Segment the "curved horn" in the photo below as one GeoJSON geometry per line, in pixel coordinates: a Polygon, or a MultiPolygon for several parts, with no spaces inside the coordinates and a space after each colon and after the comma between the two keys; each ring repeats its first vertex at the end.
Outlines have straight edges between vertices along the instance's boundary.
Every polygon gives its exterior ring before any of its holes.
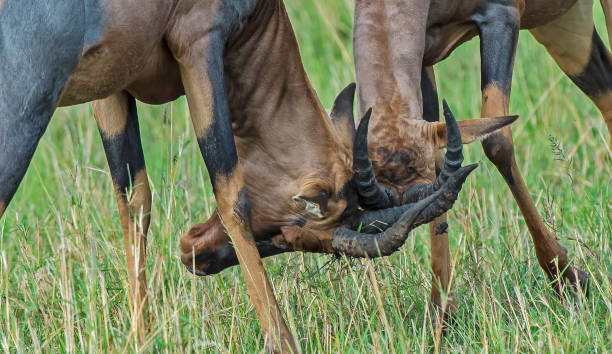
{"type": "Polygon", "coordinates": [[[340,92],[335,100],[330,113],[331,120],[335,127],[344,132],[345,130],[351,134],[351,138],[353,138],[355,133],[355,126],[353,110],[354,99],[356,87],[356,83],[351,83],[340,92]]]}
{"type": "Polygon", "coordinates": [[[440,186],[445,183],[449,176],[460,168],[463,161],[461,133],[456,120],[446,101],[443,98],[443,107],[447,133],[447,150],[445,156],[445,162],[442,170],[434,182],[427,184],[418,184],[411,188],[406,194],[404,200],[407,202],[414,202],[429,196],[439,189],[440,186]]]}
{"type": "Polygon", "coordinates": [[[461,133],[456,120],[446,101],[443,98],[443,108],[447,131],[447,150],[445,156],[445,163],[438,179],[439,183],[443,183],[449,176],[449,174],[458,170],[463,162],[461,133]]]}
{"type": "Polygon", "coordinates": [[[450,209],[455,201],[463,183],[471,171],[476,168],[477,164],[460,168],[448,176],[446,182],[431,195],[415,203],[385,210],[364,212],[357,223],[369,222],[364,231],[373,231],[372,222],[380,222],[387,227],[379,227],[385,231],[372,234],[363,233],[344,228],[339,228],[334,231],[332,245],[334,251],[354,257],[367,257],[372,258],[390,255],[402,246],[407,238],[410,231],[421,224],[429,222],[450,209]]]}
{"type": "Polygon", "coordinates": [[[395,205],[396,199],[392,192],[379,185],[373,172],[371,160],[369,158],[367,137],[370,117],[372,112],[372,108],[370,108],[361,120],[358,127],[353,146],[353,168],[355,173],[353,177],[353,181],[357,189],[361,204],[366,208],[371,209],[382,209],[389,208],[395,205]]]}

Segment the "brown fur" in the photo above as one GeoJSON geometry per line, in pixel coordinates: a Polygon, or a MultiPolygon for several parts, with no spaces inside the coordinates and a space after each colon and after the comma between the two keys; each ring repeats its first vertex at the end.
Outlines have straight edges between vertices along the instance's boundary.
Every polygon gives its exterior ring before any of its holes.
{"type": "Polygon", "coordinates": [[[451,276],[450,251],[447,227],[443,225],[448,225],[446,214],[445,214],[429,224],[431,255],[432,278],[431,299],[436,308],[437,321],[441,325],[445,313],[454,313],[456,305],[450,284],[451,276]]]}
{"type": "MultiPolygon", "coordinates": [[[[358,86],[360,93],[360,110],[375,107],[369,127],[374,136],[369,147],[374,157],[374,168],[379,181],[398,191],[406,191],[419,180],[432,180],[434,152],[443,140],[443,123],[437,123],[438,128],[429,126],[432,133],[423,133],[415,127],[426,124],[422,122],[422,96],[413,87],[419,87],[422,67],[432,65],[448,56],[455,47],[477,35],[478,31],[472,19],[478,0],[462,1],[434,0],[429,1],[391,0],[375,1],[357,0],[355,10],[355,58],[358,86]],[[395,153],[419,153],[414,158],[421,161],[408,172],[382,156],[376,155],[376,151],[391,151],[395,153]],[[401,43],[394,43],[392,39],[401,37],[408,38],[401,43]],[[410,84],[398,85],[401,80],[409,80],[410,84]],[[402,56],[408,50],[413,56],[402,56]]],[[[531,31],[568,75],[577,75],[583,72],[589,59],[593,27],[592,16],[592,1],[560,0],[516,0],[514,8],[520,19],[520,27],[531,31]]],[[[564,250],[544,224],[517,168],[510,127],[506,127],[488,137],[483,144],[487,155],[496,165],[507,182],[524,216],[533,238],[538,260],[549,276],[556,274],[550,262],[556,258],[561,268],[570,264],[564,250]]],[[[509,97],[496,85],[490,85],[482,91],[482,117],[505,116],[508,112],[509,97]]],[[[434,274],[443,280],[447,271],[446,241],[432,246],[432,264],[443,264],[442,268],[434,265],[434,274]]],[[[591,98],[602,113],[612,134],[612,94],[606,92],[591,98]]],[[[490,129],[477,124],[472,128],[467,122],[461,127],[463,142],[473,141],[492,132],[493,121],[489,121],[490,129]]],[[[574,268],[570,267],[565,274],[575,285],[574,268]]],[[[612,6],[610,0],[601,2],[607,14],[612,6]]],[[[435,227],[431,227],[433,241],[435,227]]],[[[447,284],[442,280],[442,287],[446,288],[447,284]]],[[[435,304],[440,304],[433,295],[435,304]]]]}
{"type": "MultiPolygon", "coordinates": [[[[442,328],[444,324],[445,314],[452,313],[456,310],[456,304],[453,293],[451,291],[451,263],[448,230],[447,216],[445,213],[429,224],[432,277],[431,300],[434,305],[434,321],[436,321],[438,328],[442,328]]],[[[430,134],[437,138],[435,145],[440,148],[446,144],[447,140],[445,123],[440,122],[428,126],[436,131],[430,134]]],[[[467,143],[467,140],[473,137],[475,139],[480,133],[477,129],[481,126],[477,124],[472,134],[471,129],[460,126],[472,120],[465,120],[458,122],[462,133],[462,142],[467,143]]],[[[440,173],[443,167],[445,161],[443,152],[441,149],[436,152],[435,157],[436,173],[440,173]]],[[[426,67],[427,77],[437,92],[437,84],[433,67],[426,67]]],[[[491,125],[491,129],[495,128],[491,125]]]]}
{"type": "Polygon", "coordinates": [[[181,252],[181,259],[184,264],[187,264],[197,270],[201,270],[197,268],[206,265],[193,264],[195,256],[204,252],[207,250],[214,250],[220,246],[228,243],[230,240],[226,233],[216,211],[206,222],[192,226],[190,230],[180,239],[179,248],[181,252]]]}
{"type": "MultiPolygon", "coordinates": [[[[472,25],[457,23],[452,28],[440,29],[434,37],[444,39],[431,42],[429,36],[425,36],[427,26],[430,21],[425,14],[429,11],[436,11],[433,2],[399,1],[383,1],[357,0],[355,10],[355,29],[354,36],[356,69],[359,92],[359,108],[362,112],[373,106],[373,113],[370,125],[370,152],[374,169],[379,182],[400,196],[417,183],[429,183],[435,178],[436,160],[441,160],[439,151],[446,143],[446,128],[444,123],[429,124],[422,119],[423,113],[420,82],[421,78],[420,66],[428,52],[437,50],[444,53],[475,32],[472,25]]],[[[433,232],[446,219],[442,218],[430,225],[434,284],[441,285],[432,287],[432,301],[443,311],[448,306],[453,307],[451,296],[448,303],[443,303],[440,291],[449,292],[450,257],[447,234],[437,235],[433,232]]],[[[463,141],[473,141],[502,126],[485,120],[461,130],[463,141]]],[[[466,14],[474,8],[474,3],[451,2],[443,5],[451,8],[441,16],[448,18],[453,11],[466,14]]],[[[430,80],[435,87],[434,70],[429,70],[430,80]]],[[[460,128],[467,122],[459,121],[460,128]]]]}
{"type": "MultiPolygon", "coordinates": [[[[567,13],[555,20],[543,26],[530,30],[536,39],[545,46],[548,52],[567,75],[574,76],[579,75],[588,63],[591,52],[591,40],[593,33],[594,25],[592,17],[592,1],[582,1],[570,9],[567,13]]],[[[589,97],[599,109],[605,122],[612,137],[612,92],[605,92],[601,94],[589,97]]],[[[602,3],[606,17],[608,31],[612,30],[612,15],[609,10],[612,2],[605,0],[602,3]]],[[[612,55],[608,50],[607,54],[610,58],[612,55]]]]}
{"type": "MultiPolygon", "coordinates": [[[[352,153],[345,136],[338,136],[307,78],[301,62],[296,41],[282,1],[260,1],[256,9],[225,45],[224,73],[239,163],[229,175],[215,175],[218,210],[206,224],[194,227],[181,241],[182,261],[189,266],[194,255],[231,241],[235,247],[256,312],[267,338],[284,351],[299,351],[286,326],[254,244],[254,235],[276,229],[278,243],[309,251],[331,252],[331,236],[348,204],[338,196],[352,176],[352,153]],[[297,195],[307,198],[325,195],[322,218],[314,217],[291,198],[297,195]],[[251,206],[251,218],[241,215],[239,195],[245,185],[251,206]],[[298,230],[294,226],[299,219],[307,221],[298,230]]],[[[213,116],[213,87],[208,76],[207,59],[216,54],[211,50],[211,36],[216,33],[215,18],[223,0],[148,1],[145,7],[140,1],[127,3],[115,0],[104,0],[105,21],[99,41],[86,48],[60,99],[60,105],[69,105],[100,99],[94,105],[95,116],[102,133],[109,137],[121,133],[126,124],[125,93],[147,103],[164,103],[186,93],[196,136],[202,139],[210,129],[213,116]]],[[[146,297],[144,272],[147,229],[151,202],[145,170],[137,175],[132,195],[125,199],[124,191],[116,190],[124,234],[136,317],[141,311],[146,297]]]]}
{"type": "MultiPolygon", "coordinates": [[[[163,42],[167,24],[178,15],[172,12],[176,1],[162,0],[149,0],[145,6],[138,1],[127,2],[112,0],[102,0],[105,23],[100,39],[84,50],[83,57],[70,77],[67,87],[58,105],[64,106],[87,102],[106,97],[125,88],[138,99],[150,103],[160,103],[175,99],[183,93],[178,75],[177,64],[163,42]],[[155,86],[142,85],[144,81],[160,83],[155,86]],[[154,97],[147,96],[147,92],[155,91],[154,97]]],[[[206,13],[213,14],[216,12],[212,9],[206,13]]]]}
{"type": "Polygon", "coordinates": [[[545,46],[548,51],[562,68],[567,75],[579,75],[588,62],[590,53],[590,47],[593,29],[592,14],[593,1],[580,1],[566,13],[548,24],[529,30],[539,42],[545,46]]]}

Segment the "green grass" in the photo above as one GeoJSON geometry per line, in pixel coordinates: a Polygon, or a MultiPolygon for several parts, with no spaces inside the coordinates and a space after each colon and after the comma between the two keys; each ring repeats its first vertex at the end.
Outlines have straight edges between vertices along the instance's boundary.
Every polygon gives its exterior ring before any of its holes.
{"type": "MultiPolygon", "coordinates": [[[[449,218],[455,289],[459,309],[455,323],[446,337],[440,339],[432,327],[429,297],[431,282],[427,228],[416,230],[397,255],[373,261],[331,261],[332,257],[307,254],[284,255],[264,261],[287,321],[303,349],[308,352],[492,351],[497,352],[604,352],[612,350],[612,206],[611,151],[606,127],[597,110],[565,76],[527,32],[520,34],[510,111],[522,116],[513,126],[518,162],[540,212],[551,225],[577,265],[591,274],[593,295],[584,301],[562,300],[555,296],[537,263],[528,229],[505,183],[476,143],[466,148],[467,162],[481,162],[481,167],[470,178],[449,218]]],[[[130,327],[126,272],[121,227],[102,146],[89,105],[58,110],[38,149],[25,179],[0,224],[0,349],[13,352],[45,351],[120,352],[137,350],[130,327]]],[[[179,259],[178,238],[195,223],[205,221],[215,207],[207,175],[194,138],[184,98],[162,106],[139,105],[143,142],[154,200],[149,238],[148,261],[151,325],[143,351],[185,352],[262,351],[263,339],[240,272],[236,267],[212,277],[198,278],[186,273],[179,259]]],[[[287,1],[308,73],[325,106],[329,107],[337,91],[354,79],[351,38],[352,0],[287,1]]],[[[478,117],[480,108],[478,41],[474,40],[461,47],[437,69],[440,96],[446,98],[459,118],[478,117]]],[[[599,32],[605,36],[600,5],[595,10],[599,32]]]]}

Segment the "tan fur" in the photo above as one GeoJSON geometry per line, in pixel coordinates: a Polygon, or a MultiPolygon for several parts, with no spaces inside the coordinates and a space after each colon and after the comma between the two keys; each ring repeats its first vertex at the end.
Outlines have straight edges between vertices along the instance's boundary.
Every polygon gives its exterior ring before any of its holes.
{"type": "MultiPolygon", "coordinates": [[[[219,185],[231,185],[238,189],[242,180],[246,186],[251,204],[251,226],[254,234],[276,228],[281,232],[273,240],[279,245],[289,246],[293,249],[317,252],[331,252],[332,231],[338,226],[340,216],[347,206],[346,202],[336,197],[352,176],[352,153],[336,132],[310,84],[301,65],[296,40],[288,24],[288,18],[279,2],[266,2],[256,17],[240,31],[249,35],[243,39],[238,33],[228,45],[225,58],[226,80],[235,140],[244,177],[222,176],[219,185]],[[314,197],[323,192],[328,196],[321,218],[312,216],[303,205],[292,200],[293,196],[314,197]],[[289,226],[299,219],[306,219],[304,227],[289,226]]],[[[280,333],[291,349],[296,350],[282,319],[249,232],[238,226],[228,211],[235,201],[237,190],[225,190],[218,198],[218,212],[202,226],[195,227],[181,239],[182,261],[192,267],[194,255],[213,249],[228,242],[222,226],[228,229],[239,258],[256,311],[265,333],[280,333]]],[[[201,81],[205,80],[197,66],[184,65],[182,70],[192,118],[199,119],[199,99],[193,99],[192,92],[200,90],[201,81]]],[[[189,51],[186,58],[180,62],[191,63],[189,51]]]]}
{"type": "Polygon", "coordinates": [[[149,185],[147,172],[146,169],[142,169],[135,174],[133,189],[134,189],[130,202],[137,217],[141,215],[143,216],[143,229],[149,227],[149,216],[151,209],[152,197],[149,185]]]}
{"type": "Polygon", "coordinates": [[[2,201],[0,201],[0,218],[2,217],[6,209],[6,203],[2,201]]]}
{"type": "Polygon", "coordinates": [[[276,11],[273,5],[269,5],[272,17],[263,24],[255,22],[242,30],[259,40],[247,41],[236,39],[240,46],[233,42],[228,45],[230,49],[226,57],[229,96],[236,144],[245,176],[245,181],[252,207],[252,225],[255,233],[268,228],[286,226],[288,217],[308,216],[302,206],[292,200],[295,195],[314,196],[321,191],[328,192],[328,210],[323,220],[308,220],[319,225],[325,223],[332,225],[337,222],[333,199],[352,175],[352,154],[336,134],[329,118],[311,86],[301,65],[286,65],[301,62],[295,37],[286,24],[288,20],[284,11],[276,11]],[[256,112],[258,119],[251,118],[256,112]]]}
{"type": "Polygon", "coordinates": [[[592,99],[599,109],[602,115],[603,116],[611,137],[612,137],[612,92],[608,92],[600,96],[592,99]]]}
{"type": "MultiPolygon", "coordinates": [[[[339,216],[345,207],[337,207],[336,196],[352,175],[350,164],[350,153],[335,134],[328,117],[306,77],[297,48],[297,44],[281,2],[262,2],[258,11],[230,41],[224,59],[226,81],[234,134],[240,162],[231,176],[216,176],[217,185],[223,187],[223,191],[216,191],[220,224],[210,220],[200,232],[190,232],[181,243],[184,264],[191,265],[192,249],[198,248],[195,253],[223,243],[226,239],[219,230],[221,225],[227,230],[237,253],[257,315],[266,335],[275,338],[277,332],[285,350],[297,350],[282,317],[253,241],[252,231],[256,233],[286,226],[301,218],[308,219],[303,230],[326,228],[330,231],[338,226],[339,216]],[[312,218],[302,206],[291,199],[296,195],[314,196],[323,191],[330,195],[324,218],[312,218]],[[241,186],[246,186],[251,206],[251,229],[247,229],[233,211],[241,186]]],[[[197,34],[185,37],[192,20],[199,20],[199,8],[188,8],[183,20],[170,29],[170,47],[181,64],[181,71],[194,126],[208,118],[202,106],[207,104],[202,94],[208,84],[201,58],[207,56],[206,48],[197,34]],[[180,44],[174,43],[180,34],[180,44]]]]}
{"type": "Polygon", "coordinates": [[[545,46],[547,50],[567,75],[574,76],[580,74],[588,62],[590,57],[590,49],[593,31],[593,23],[592,19],[593,5],[593,0],[584,0],[576,3],[568,12],[549,23],[530,30],[536,39],[545,46]]]}
{"type": "Polygon", "coordinates": [[[286,226],[281,228],[282,234],[273,238],[273,241],[280,246],[284,246],[298,251],[320,253],[335,253],[331,245],[333,236],[332,232],[323,232],[316,230],[310,230],[297,226],[286,226]]]}
{"type": "Polygon", "coordinates": [[[128,111],[127,113],[128,105],[127,96],[123,94],[116,95],[111,95],[103,100],[99,100],[92,102],[92,106],[96,122],[100,131],[110,138],[124,131],[127,121],[128,111]]]}
{"type": "Polygon", "coordinates": [[[242,223],[237,221],[233,206],[238,202],[236,197],[244,184],[241,168],[237,168],[231,176],[216,176],[226,181],[220,180],[221,185],[229,186],[227,192],[217,197],[219,216],[232,241],[234,247],[256,312],[264,333],[269,336],[268,340],[279,340],[281,351],[290,350],[296,352],[298,348],[287,327],[260,259],[251,231],[242,223]]]}
{"type": "MultiPolygon", "coordinates": [[[[429,224],[432,277],[431,300],[434,306],[435,316],[434,320],[438,322],[438,327],[442,327],[443,321],[447,314],[455,311],[455,305],[454,296],[451,292],[450,281],[451,266],[450,249],[447,227],[440,233],[442,227],[447,220],[447,215],[445,213],[429,224]],[[443,298],[443,294],[446,294],[446,299],[443,298]]],[[[440,149],[434,154],[436,173],[440,173],[443,167],[445,161],[443,152],[441,149],[441,142],[446,145],[446,123],[436,123],[429,125],[429,128],[437,129],[435,133],[428,134],[438,137],[438,142],[434,144],[440,149]]],[[[430,66],[425,68],[429,80],[436,91],[437,85],[434,68],[430,66]]],[[[463,137],[464,133],[462,129],[462,141],[465,141],[463,137]]]]}
{"type": "MultiPolygon", "coordinates": [[[[143,312],[146,307],[147,302],[146,285],[146,236],[149,225],[149,217],[151,205],[150,194],[148,183],[144,184],[142,182],[137,185],[135,183],[131,196],[126,200],[125,192],[115,188],[115,192],[124,236],[124,244],[126,251],[126,256],[130,287],[132,296],[130,297],[132,313],[132,321],[136,324],[138,329],[137,333],[141,338],[145,332],[145,326],[143,316],[143,312]],[[150,197],[144,197],[147,193],[150,197]]],[[[139,174],[143,174],[146,180],[146,171],[142,170],[139,174]]]]}
{"type": "MultiPolygon", "coordinates": [[[[299,351],[286,326],[254,244],[254,233],[279,231],[280,241],[305,250],[330,253],[332,233],[341,223],[340,217],[348,204],[339,196],[352,176],[352,153],[344,137],[338,135],[309,82],[301,63],[297,43],[281,0],[262,1],[224,43],[223,74],[239,161],[234,170],[214,177],[218,211],[205,226],[189,234],[181,243],[184,263],[191,265],[194,253],[227,242],[226,230],[235,248],[256,313],[267,339],[283,352],[299,351]],[[322,192],[328,196],[322,217],[313,218],[304,207],[291,199],[296,195],[316,196],[322,192]],[[237,206],[239,193],[246,187],[252,210],[249,225],[237,206]],[[304,227],[287,229],[299,221],[304,227]]],[[[115,135],[125,127],[125,97],[108,97],[127,93],[150,104],[168,102],[185,92],[197,138],[202,138],[209,132],[212,120],[213,87],[208,60],[221,53],[213,51],[211,36],[220,33],[215,24],[221,0],[161,0],[137,1],[101,0],[104,10],[104,24],[98,41],[88,44],[61,97],[60,105],[68,105],[95,100],[96,118],[104,135],[115,135]]],[[[124,234],[135,313],[138,318],[144,304],[146,234],[149,224],[150,194],[145,170],[137,174],[131,196],[115,187],[124,234]]],[[[397,75],[395,85],[417,93],[420,87],[408,75],[397,75]]],[[[414,55],[410,48],[394,54],[387,62],[397,68],[402,67],[405,59],[414,55]]],[[[389,36],[385,39],[393,44],[402,43],[409,38],[389,36]]],[[[413,13],[411,8],[401,10],[413,13]]],[[[404,113],[406,107],[398,107],[404,113]]]]}
{"type": "Polygon", "coordinates": [[[421,119],[410,119],[402,109],[401,99],[400,95],[394,95],[388,103],[381,99],[374,105],[369,132],[369,150],[375,172],[380,183],[395,191],[397,196],[406,192],[403,187],[433,180],[435,173],[435,166],[434,155],[437,149],[431,144],[413,144],[409,142],[426,141],[430,140],[428,126],[426,122],[421,119]]]}
{"type": "MultiPolygon", "coordinates": [[[[359,93],[359,110],[363,112],[373,106],[373,110],[369,132],[369,149],[376,175],[380,183],[401,195],[416,183],[426,183],[432,181],[435,175],[434,155],[438,149],[444,147],[446,140],[441,140],[444,123],[436,123],[434,128],[422,119],[422,107],[420,87],[420,65],[406,65],[407,62],[417,63],[418,53],[436,51],[437,46],[428,42],[438,35],[436,26],[431,36],[424,36],[433,22],[430,17],[426,23],[419,19],[428,17],[413,15],[420,12],[426,15],[427,9],[422,8],[426,2],[416,5],[409,1],[412,7],[406,7],[399,10],[397,0],[381,1],[357,0],[355,11],[355,61],[359,93]],[[413,33],[405,38],[408,27],[413,29],[413,33]],[[408,51],[415,52],[410,56],[403,55],[408,51]],[[414,84],[418,89],[415,93],[414,84]],[[401,42],[397,38],[404,38],[401,42]]],[[[440,18],[463,17],[467,19],[474,8],[475,2],[454,2],[450,4],[444,4],[445,9],[437,9],[437,1],[432,1],[431,8],[432,15],[440,18]]],[[[472,123],[460,122],[460,127],[467,128],[461,135],[469,142],[482,138],[496,128],[499,121],[482,120],[472,123]]],[[[510,124],[510,119],[501,125],[510,124]]]]}
{"type": "MultiPolygon", "coordinates": [[[[411,16],[419,13],[426,14],[429,1],[387,1],[383,3],[378,0],[356,0],[355,22],[361,25],[354,30],[355,62],[359,94],[359,110],[361,116],[371,107],[375,105],[377,97],[391,97],[399,94],[402,102],[414,95],[420,95],[420,70],[416,75],[413,71],[405,70],[405,62],[421,62],[425,46],[425,33],[427,16],[411,16]],[[390,21],[390,19],[404,18],[412,17],[413,21],[390,21]],[[365,52],[371,55],[358,55],[365,52]],[[389,24],[388,28],[381,24],[389,24]]],[[[402,105],[401,109],[407,118],[414,118],[422,116],[422,106],[418,103],[414,105],[402,105]]]]}
{"type": "MultiPolygon", "coordinates": [[[[119,209],[124,235],[126,251],[128,271],[130,277],[134,301],[134,314],[139,321],[141,320],[141,312],[145,310],[148,299],[146,291],[146,254],[147,232],[149,227],[151,206],[151,193],[148,182],[147,171],[143,169],[136,174],[133,189],[128,201],[127,209],[123,204],[124,200],[118,196],[119,209]]],[[[143,330],[139,335],[145,334],[143,330]]],[[[144,323],[139,326],[143,327],[144,323]]]]}
{"type": "MultiPolygon", "coordinates": [[[[167,49],[163,42],[166,26],[173,16],[172,9],[176,6],[175,1],[165,0],[147,0],[145,7],[141,1],[100,0],[105,13],[104,18],[105,23],[99,40],[84,49],[82,58],[70,77],[59,104],[64,106],[87,102],[106,97],[131,85],[156,76],[164,79],[157,94],[173,91],[182,91],[177,75],[173,78],[167,73],[177,69],[176,63],[168,58],[167,49]],[[158,65],[162,57],[167,59],[162,62],[169,65],[158,65]]],[[[151,97],[147,97],[146,92],[151,92],[151,87],[141,87],[141,92],[129,90],[136,98],[153,103],[161,103],[151,97]]],[[[176,95],[169,94],[167,98],[175,99],[176,95]]]]}
{"type": "MultiPolygon", "coordinates": [[[[568,75],[579,75],[587,64],[590,58],[593,32],[592,0],[586,0],[580,2],[564,15],[558,19],[548,24],[531,30],[531,32],[538,41],[544,45],[549,53],[564,72],[568,75]]],[[[612,137],[612,93],[608,92],[590,98],[599,109],[607,125],[609,131],[612,137]]],[[[607,21],[612,21],[612,15],[609,7],[612,2],[605,0],[602,1],[607,21]]],[[[607,51],[609,58],[612,54],[607,51]]],[[[609,25],[608,30],[612,29],[609,25]]]]}
{"type": "Polygon", "coordinates": [[[509,99],[508,95],[504,94],[499,87],[494,84],[490,84],[483,90],[482,95],[482,109],[481,113],[483,117],[493,117],[497,115],[502,115],[504,116],[508,114],[509,99]]]}
{"type": "MultiPolygon", "coordinates": [[[[192,118],[192,122],[196,136],[199,139],[204,137],[209,128],[212,123],[213,113],[213,106],[212,90],[210,82],[206,77],[206,73],[202,71],[190,72],[185,68],[183,66],[182,79],[186,92],[192,92],[192,94],[187,96],[190,109],[190,114],[192,118]],[[197,76],[201,76],[203,77],[195,78],[197,76]]],[[[206,48],[204,52],[207,53],[206,48]]]]}
{"type": "MultiPolygon", "coordinates": [[[[505,127],[483,144],[488,157],[498,168],[506,180],[524,217],[533,239],[539,264],[550,276],[556,274],[555,266],[551,262],[555,261],[564,268],[570,264],[564,248],[558,242],[555,237],[542,220],[523,179],[514,158],[512,132],[510,127],[505,127]]],[[[490,116],[508,114],[509,97],[504,95],[496,86],[492,85],[483,90],[482,111],[483,116],[490,116]]]]}
{"type": "MultiPolygon", "coordinates": [[[[517,119],[519,116],[498,116],[500,117],[467,119],[457,122],[461,132],[461,136],[463,144],[468,144],[486,138],[491,133],[507,125],[517,119]]],[[[428,126],[434,131],[430,135],[434,137],[436,147],[440,149],[446,147],[446,141],[447,137],[446,132],[446,124],[441,122],[428,126]]]]}

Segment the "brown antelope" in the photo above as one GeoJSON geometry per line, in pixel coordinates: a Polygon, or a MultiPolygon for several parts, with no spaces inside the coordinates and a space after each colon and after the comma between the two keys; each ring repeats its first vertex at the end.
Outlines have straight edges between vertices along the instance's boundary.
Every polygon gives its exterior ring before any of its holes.
{"type": "MultiPolygon", "coordinates": [[[[488,117],[507,114],[515,52],[520,28],[528,29],[545,47],[560,67],[598,107],[612,134],[612,66],[610,54],[594,29],[592,14],[593,0],[475,0],[459,1],[437,0],[356,0],[354,33],[355,61],[359,93],[359,106],[361,113],[373,106],[370,130],[371,142],[369,149],[377,180],[394,193],[400,202],[420,189],[419,183],[428,183],[435,178],[436,155],[441,137],[429,133],[430,123],[438,120],[438,100],[432,66],[447,57],[455,47],[477,35],[480,39],[482,82],[482,117],[488,117]]],[[[587,290],[588,278],[586,273],[572,266],[565,249],[543,222],[531,197],[516,164],[510,126],[487,136],[482,142],[486,155],[501,173],[511,190],[523,214],[533,240],[539,264],[551,280],[563,279],[573,287],[587,290]]],[[[442,216],[430,225],[430,232],[433,275],[432,301],[441,308],[453,306],[452,296],[444,305],[439,291],[449,292],[450,261],[446,217],[442,216]]],[[[612,0],[601,0],[610,31],[612,27],[612,0]]],[[[555,280],[553,287],[559,292],[562,284],[555,280]]],[[[464,143],[476,140],[463,134],[464,143]]],[[[469,122],[462,122],[467,130],[469,122]]]]}
{"type": "MultiPolygon", "coordinates": [[[[257,247],[264,256],[292,249],[372,257],[390,254],[402,245],[411,229],[436,218],[451,207],[463,182],[476,165],[462,167],[460,129],[447,109],[448,134],[444,125],[435,124],[437,135],[448,135],[447,167],[442,174],[444,178],[430,185],[429,195],[394,208],[365,210],[380,187],[375,182],[367,152],[368,112],[355,134],[353,119],[354,84],[342,92],[329,119],[304,73],[295,37],[281,0],[220,0],[56,1],[52,6],[33,0],[0,0],[0,217],[13,196],[27,168],[37,144],[56,107],[92,101],[114,185],[124,235],[135,329],[141,334],[144,325],[141,314],[146,301],[145,253],[151,198],[140,139],[135,100],[158,105],[186,94],[196,136],[212,183],[218,208],[205,233],[192,232],[182,240],[183,260],[194,272],[210,274],[232,263],[240,263],[256,313],[266,337],[276,349],[299,351],[284,321],[261,262],[257,247]],[[361,232],[353,231],[365,224],[361,232]]],[[[516,117],[505,117],[504,124],[510,124],[516,117]]],[[[491,120],[484,119],[478,123],[488,127],[491,120]]]]}

